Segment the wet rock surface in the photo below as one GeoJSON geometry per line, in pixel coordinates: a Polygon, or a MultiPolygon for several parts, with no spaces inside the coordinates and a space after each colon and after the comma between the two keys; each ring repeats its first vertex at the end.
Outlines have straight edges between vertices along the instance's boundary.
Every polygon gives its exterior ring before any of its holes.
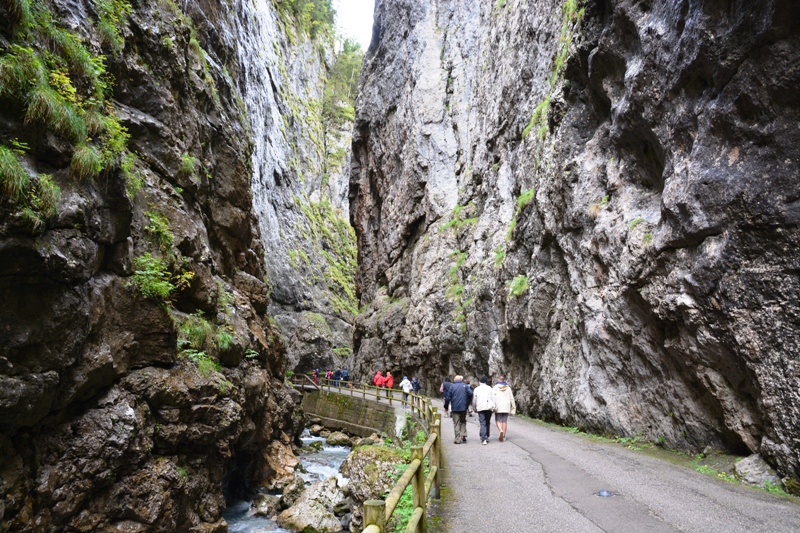
{"type": "Polygon", "coordinates": [[[787,480],[800,478],[797,369],[798,343],[797,211],[800,102],[792,89],[798,82],[800,12],[794,3],[782,0],[759,3],[647,3],[624,1],[506,3],[378,0],[375,32],[362,74],[354,136],[350,196],[359,249],[358,291],[368,310],[357,318],[352,363],[356,378],[366,379],[378,368],[398,368],[421,376],[429,394],[445,374],[508,376],[522,412],[602,433],[643,436],[675,448],[698,451],[708,446],[740,453],[758,453],[787,480]]]}

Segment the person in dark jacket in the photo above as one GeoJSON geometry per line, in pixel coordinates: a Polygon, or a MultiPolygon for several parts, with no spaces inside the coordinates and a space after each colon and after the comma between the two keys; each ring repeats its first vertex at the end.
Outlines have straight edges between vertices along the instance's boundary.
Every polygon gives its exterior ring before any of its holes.
{"type": "Polygon", "coordinates": [[[419,394],[419,392],[421,388],[421,384],[417,377],[412,377],[411,383],[412,385],[412,389],[414,394],[419,394]]]}
{"type": "Polygon", "coordinates": [[[473,391],[471,387],[463,382],[463,376],[456,375],[452,384],[444,393],[445,397],[445,402],[449,403],[453,421],[455,437],[455,444],[460,444],[467,441],[467,437],[466,416],[468,408],[472,401],[473,391]]]}
{"type": "Polygon", "coordinates": [[[440,387],[440,391],[442,395],[444,403],[444,414],[447,418],[450,414],[450,403],[447,397],[447,392],[452,385],[450,377],[446,376],[440,387]]]}
{"type": "Polygon", "coordinates": [[[338,387],[341,385],[339,383],[341,379],[341,371],[342,370],[338,369],[334,371],[333,376],[333,386],[338,387]]]}

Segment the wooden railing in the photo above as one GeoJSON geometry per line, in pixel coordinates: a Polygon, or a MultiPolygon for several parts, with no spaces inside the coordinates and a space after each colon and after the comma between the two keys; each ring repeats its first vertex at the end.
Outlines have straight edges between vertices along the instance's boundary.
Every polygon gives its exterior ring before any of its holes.
{"type": "Polygon", "coordinates": [[[311,387],[319,390],[319,385],[313,381],[313,380],[310,376],[303,374],[296,374],[292,376],[292,384],[294,388],[299,388],[304,391],[306,387],[311,387]]]}
{"type": "MultiPolygon", "coordinates": [[[[316,385],[321,390],[365,398],[379,402],[385,400],[391,405],[396,402],[408,407],[425,428],[428,438],[423,446],[412,446],[411,451],[411,462],[405,472],[398,480],[385,500],[369,500],[364,503],[364,528],[361,533],[385,533],[387,525],[409,483],[412,487],[414,509],[404,533],[427,533],[426,508],[428,499],[438,499],[440,495],[442,460],[441,415],[428,398],[410,392],[407,396],[401,391],[368,385],[318,378],[316,385]],[[425,458],[429,458],[429,470],[426,477],[424,465],[425,458]]],[[[293,384],[304,389],[307,382],[305,378],[314,383],[308,376],[294,376],[293,384]]]]}

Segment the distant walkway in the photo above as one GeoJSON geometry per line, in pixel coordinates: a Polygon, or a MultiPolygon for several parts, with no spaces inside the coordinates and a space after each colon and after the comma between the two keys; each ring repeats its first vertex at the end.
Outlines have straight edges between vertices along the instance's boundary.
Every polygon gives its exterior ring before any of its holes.
{"type": "MultiPolygon", "coordinates": [[[[800,505],[789,499],[715,479],[701,473],[612,444],[596,443],[581,436],[553,429],[516,417],[509,417],[507,441],[501,443],[493,420],[490,443],[483,447],[478,439],[479,429],[477,416],[468,419],[468,442],[464,445],[455,445],[451,418],[442,418],[445,493],[436,510],[442,521],[440,531],[445,533],[618,532],[800,532],[800,505]],[[600,497],[595,494],[602,490],[614,492],[613,497],[600,497]]],[[[435,404],[441,410],[441,401],[435,404]]]]}

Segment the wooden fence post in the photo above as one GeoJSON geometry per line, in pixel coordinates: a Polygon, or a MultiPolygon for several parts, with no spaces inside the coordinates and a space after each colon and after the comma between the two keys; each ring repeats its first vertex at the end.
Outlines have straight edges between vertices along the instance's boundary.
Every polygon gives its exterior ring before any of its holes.
{"type": "Polygon", "coordinates": [[[411,448],[411,456],[412,462],[415,458],[420,460],[420,465],[412,480],[413,502],[415,508],[422,508],[422,516],[419,523],[417,531],[420,533],[427,533],[426,520],[426,503],[425,482],[424,459],[421,446],[415,446],[411,448]]]}
{"type": "Polygon", "coordinates": [[[381,533],[385,532],[386,525],[385,508],[385,501],[381,500],[368,500],[364,502],[364,519],[363,524],[364,528],[371,525],[375,525],[379,528],[381,533]]]}
{"type": "Polygon", "coordinates": [[[431,467],[437,467],[436,475],[434,476],[431,493],[431,497],[434,499],[440,499],[440,488],[441,478],[443,438],[441,428],[441,416],[438,412],[434,414],[434,420],[431,426],[431,432],[436,434],[437,438],[434,442],[431,452],[431,467]]]}

